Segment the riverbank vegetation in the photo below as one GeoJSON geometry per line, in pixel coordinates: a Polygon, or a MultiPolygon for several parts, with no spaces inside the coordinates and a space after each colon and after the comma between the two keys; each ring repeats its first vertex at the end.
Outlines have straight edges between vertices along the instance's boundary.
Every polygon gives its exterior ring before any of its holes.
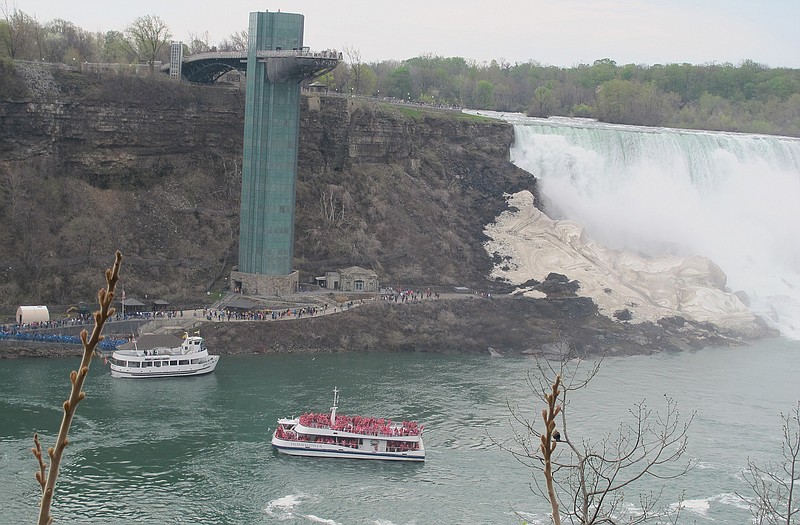
{"type": "MultiPolygon", "coordinates": [[[[772,68],[748,59],[738,64],[709,62],[704,64],[617,64],[612,58],[601,58],[592,63],[563,67],[542,64],[533,59],[524,63],[510,63],[501,58],[485,63],[460,57],[420,56],[401,61],[364,62],[358,49],[345,49],[343,63],[319,80],[328,90],[344,94],[388,98],[432,105],[527,113],[532,116],[570,116],[594,118],[612,123],[800,136],[800,69],[772,68]]],[[[0,20],[0,58],[61,63],[71,68],[93,63],[147,64],[146,71],[152,73],[154,61],[168,61],[169,28],[156,16],[137,17],[124,31],[88,32],[65,20],[57,19],[43,24],[20,9],[5,9],[0,20]],[[160,28],[142,36],[142,25],[160,28]]],[[[213,45],[206,33],[191,34],[184,50],[185,56],[208,51],[244,51],[247,41],[245,29],[213,45]]]]}

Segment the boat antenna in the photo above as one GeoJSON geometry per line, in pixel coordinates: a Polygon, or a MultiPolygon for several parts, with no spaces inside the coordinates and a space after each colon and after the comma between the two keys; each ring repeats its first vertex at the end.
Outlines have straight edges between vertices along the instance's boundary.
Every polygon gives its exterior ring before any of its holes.
{"type": "Polygon", "coordinates": [[[335,423],[337,406],[338,402],[338,390],[336,386],[334,389],[334,400],[333,405],[331,408],[331,425],[332,427],[335,423]]]}

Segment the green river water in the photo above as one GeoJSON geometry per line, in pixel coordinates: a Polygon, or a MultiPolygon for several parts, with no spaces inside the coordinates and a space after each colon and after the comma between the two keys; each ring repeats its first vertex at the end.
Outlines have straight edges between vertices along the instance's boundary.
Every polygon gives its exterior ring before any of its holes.
{"type": "MultiPolygon", "coordinates": [[[[223,356],[215,373],[204,377],[149,380],[112,379],[102,362],[95,361],[88,378],[86,399],[79,407],[53,505],[54,523],[352,524],[503,523],[548,523],[546,502],[530,492],[534,473],[493,444],[510,438],[512,431],[507,405],[522,406],[535,419],[542,403],[533,404],[526,379],[534,364],[530,358],[417,354],[223,356]],[[289,457],[274,453],[268,441],[277,417],[330,409],[334,385],[341,390],[339,413],[417,420],[425,426],[426,462],[422,464],[289,457]]],[[[781,440],[780,412],[790,410],[800,397],[800,343],[779,338],[740,348],[711,348],[696,352],[607,359],[589,389],[573,397],[571,435],[595,439],[618,424],[634,402],[646,398],[653,408],[663,408],[663,394],[675,397],[684,416],[697,409],[687,452],[699,466],[666,487],[664,503],[676,502],[683,492],[686,506],[680,523],[748,523],[750,513],[734,493],[747,490],[740,474],[748,457],[777,459],[781,440]]],[[[78,359],[0,359],[0,523],[34,523],[39,495],[31,449],[33,432],[39,432],[45,446],[52,445],[69,385],[68,374],[78,359]]]]}

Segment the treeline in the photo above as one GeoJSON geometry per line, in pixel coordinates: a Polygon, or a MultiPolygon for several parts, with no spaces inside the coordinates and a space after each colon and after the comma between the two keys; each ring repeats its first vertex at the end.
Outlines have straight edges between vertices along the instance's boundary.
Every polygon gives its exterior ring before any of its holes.
{"type": "MultiPolygon", "coordinates": [[[[739,64],[713,64],[619,65],[609,58],[567,68],[539,64],[534,61],[512,64],[501,60],[481,63],[458,57],[423,56],[401,61],[363,62],[357,49],[344,49],[345,61],[332,72],[317,80],[332,91],[347,94],[386,97],[428,104],[525,113],[534,116],[569,116],[590,117],[613,123],[764,133],[800,136],[800,69],[768,68],[749,59],[739,64]]],[[[119,63],[146,62],[152,67],[156,60],[166,61],[171,33],[163,20],[151,15],[138,18],[122,32],[90,33],[65,20],[55,20],[43,25],[21,10],[6,11],[0,22],[0,58],[66,63],[103,62],[119,63]]],[[[211,51],[246,50],[247,31],[243,30],[212,46],[207,33],[191,34],[184,46],[185,55],[211,51]]]]}
{"type": "Polygon", "coordinates": [[[569,68],[542,65],[535,62],[520,64],[493,61],[488,64],[480,64],[457,57],[423,56],[400,62],[360,63],[351,52],[348,61],[322,80],[337,91],[392,97],[433,104],[526,113],[532,116],[567,116],[590,117],[614,123],[778,134],[800,136],[800,69],[767,68],[750,60],[737,65],[719,64],[617,65],[613,60],[603,59],[569,68]]]}
{"type": "MultiPolygon", "coordinates": [[[[154,62],[165,62],[169,60],[169,44],[173,36],[167,24],[159,16],[149,15],[138,17],[121,31],[93,32],[87,31],[66,20],[55,19],[43,24],[22,10],[0,6],[0,59],[7,58],[18,60],[76,65],[84,63],[111,63],[128,64],[142,62],[152,66],[154,62]]],[[[184,47],[187,55],[214,50],[226,51],[245,50],[247,43],[247,31],[241,31],[231,35],[215,46],[210,45],[208,33],[191,35],[184,47]]]]}

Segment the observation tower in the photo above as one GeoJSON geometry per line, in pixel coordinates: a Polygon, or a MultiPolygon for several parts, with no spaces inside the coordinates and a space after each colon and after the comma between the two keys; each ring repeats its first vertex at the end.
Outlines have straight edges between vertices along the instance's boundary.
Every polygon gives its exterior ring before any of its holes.
{"type": "Polygon", "coordinates": [[[293,256],[295,201],[295,186],[299,140],[300,83],[305,79],[322,74],[335,68],[342,56],[336,52],[312,53],[303,45],[304,17],[299,14],[276,12],[252,12],[250,16],[247,60],[246,91],[238,270],[231,273],[231,290],[254,295],[282,295],[295,292],[298,287],[298,272],[293,270],[293,256]]]}

